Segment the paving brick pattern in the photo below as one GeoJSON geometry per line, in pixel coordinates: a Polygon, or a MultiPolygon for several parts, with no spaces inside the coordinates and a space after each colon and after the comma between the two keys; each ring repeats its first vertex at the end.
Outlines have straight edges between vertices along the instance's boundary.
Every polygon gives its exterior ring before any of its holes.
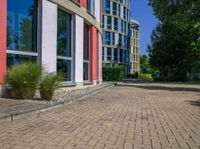
{"type": "Polygon", "coordinates": [[[198,100],[200,99],[200,92],[168,90],[166,88],[162,89],[126,87],[112,87],[90,97],[86,100],[74,103],[70,105],[47,112],[17,120],[13,122],[7,122],[0,125],[0,148],[5,149],[11,148],[18,149],[63,149],[61,148],[69,149],[181,149],[200,149],[200,105],[198,100]]]}

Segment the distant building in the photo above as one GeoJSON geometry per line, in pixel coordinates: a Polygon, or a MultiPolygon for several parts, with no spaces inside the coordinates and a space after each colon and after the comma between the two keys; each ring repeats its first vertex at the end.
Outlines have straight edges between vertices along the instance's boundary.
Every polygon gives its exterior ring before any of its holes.
{"type": "Polygon", "coordinates": [[[126,66],[126,70],[128,73],[128,67],[130,63],[130,38],[129,34],[130,26],[130,0],[117,0],[119,1],[113,0],[103,0],[103,26],[102,24],[103,32],[103,48],[102,55],[103,65],[111,66],[122,65],[126,66]]]}
{"type": "Polygon", "coordinates": [[[140,26],[139,22],[138,22],[135,20],[131,20],[130,27],[131,28],[130,31],[130,45],[131,51],[130,49],[131,55],[130,61],[131,63],[131,73],[136,72],[140,72],[140,26]]]}

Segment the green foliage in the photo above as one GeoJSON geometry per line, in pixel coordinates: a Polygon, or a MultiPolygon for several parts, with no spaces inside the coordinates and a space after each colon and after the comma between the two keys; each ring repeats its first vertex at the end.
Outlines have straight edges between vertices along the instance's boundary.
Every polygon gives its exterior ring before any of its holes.
{"type": "Polygon", "coordinates": [[[42,71],[41,67],[37,64],[30,62],[25,62],[27,63],[19,64],[15,65],[8,70],[7,75],[7,82],[11,87],[11,93],[15,98],[28,99],[32,99],[35,94],[38,81],[41,76],[42,71]]]}
{"type": "Polygon", "coordinates": [[[153,70],[150,64],[149,63],[149,59],[146,55],[142,55],[140,58],[140,73],[149,74],[151,74],[153,70]]]}
{"type": "Polygon", "coordinates": [[[171,82],[173,80],[169,77],[159,76],[155,76],[153,77],[154,81],[159,82],[171,82]]]}
{"type": "Polygon", "coordinates": [[[106,81],[122,81],[124,79],[125,73],[125,68],[122,66],[118,66],[116,67],[103,67],[103,80],[106,81]]]}
{"type": "Polygon", "coordinates": [[[51,100],[53,96],[54,92],[59,86],[59,82],[63,80],[64,80],[64,79],[63,75],[59,74],[51,73],[49,74],[45,74],[41,80],[39,89],[40,93],[41,99],[47,100],[51,100]]]}
{"type": "Polygon", "coordinates": [[[137,71],[133,71],[125,77],[133,79],[136,78],[134,79],[138,78],[139,73],[137,71]]]}
{"type": "Polygon", "coordinates": [[[200,73],[192,73],[187,75],[188,80],[193,81],[200,81],[200,73]]]}
{"type": "Polygon", "coordinates": [[[152,75],[150,74],[144,74],[140,73],[138,77],[141,79],[151,79],[152,77],[152,75]]]}
{"type": "Polygon", "coordinates": [[[170,78],[169,80],[181,81],[185,81],[187,77],[187,73],[196,73],[200,72],[200,27],[199,23],[200,13],[200,0],[173,0],[175,1],[167,0],[149,0],[149,3],[153,8],[155,16],[161,21],[157,26],[152,33],[152,45],[148,47],[150,60],[149,62],[153,68],[159,69],[159,75],[165,77],[170,78]]]}
{"type": "Polygon", "coordinates": [[[137,71],[135,72],[134,70],[133,74],[133,78],[138,78],[139,73],[137,71]]]}

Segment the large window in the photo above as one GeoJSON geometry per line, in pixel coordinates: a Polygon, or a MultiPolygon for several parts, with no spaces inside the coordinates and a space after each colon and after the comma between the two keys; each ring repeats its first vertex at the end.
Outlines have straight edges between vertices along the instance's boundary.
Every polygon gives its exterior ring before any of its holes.
{"type": "Polygon", "coordinates": [[[113,15],[117,15],[117,3],[115,2],[113,2],[113,15]]]}
{"type": "Polygon", "coordinates": [[[118,4],[118,15],[120,18],[121,14],[121,6],[122,5],[118,4]]]}
{"type": "Polygon", "coordinates": [[[128,36],[124,35],[124,48],[127,48],[127,37],[128,36]]]}
{"type": "Polygon", "coordinates": [[[105,0],[105,5],[106,13],[110,13],[110,0],[105,0]]]}
{"type": "Polygon", "coordinates": [[[102,61],[104,61],[104,46],[102,49],[102,61]]]}
{"type": "Polygon", "coordinates": [[[127,16],[126,13],[126,7],[124,7],[123,10],[123,16],[125,20],[127,16]]]}
{"type": "Polygon", "coordinates": [[[118,18],[114,18],[114,30],[118,31],[118,18]]]}
{"type": "Polygon", "coordinates": [[[112,20],[111,16],[107,16],[107,29],[112,29],[112,20]]]}
{"type": "Polygon", "coordinates": [[[116,47],[114,50],[114,61],[117,62],[118,60],[118,49],[116,47]]]}
{"type": "Polygon", "coordinates": [[[29,60],[33,60],[37,61],[37,55],[38,57],[36,45],[37,38],[36,40],[37,32],[37,5],[36,0],[22,0],[18,1],[14,0],[8,0],[7,3],[7,10],[8,14],[7,19],[7,62],[8,66],[10,66],[14,64],[23,62],[29,60]]]}
{"type": "Polygon", "coordinates": [[[112,45],[115,45],[115,32],[112,32],[112,45]]]}
{"type": "Polygon", "coordinates": [[[94,14],[95,8],[94,10],[95,3],[94,5],[95,1],[93,0],[87,0],[87,8],[88,12],[92,14],[93,16],[94,14]]]}
{"type": "Polygon", "coordinates": [[[112,60],[112,49],[111,48],[107,48],[107,60],[110,61],[112,60]]]}
{"type": "Polygon", "coordinates": [[[58,17],[57,24],[58,26],[57,31],[57,71],[60,71],[64,73],[65,75],[65,80],[67,81],[71,81],[72,79],[72,60],[71,35],[71,15],[61,10],[58,10],[58,17]]]}
{"type": "Polygon", "coordinates": [[[121,20],[121,33],[123,33],[124,25],[123,20],[121,20]]]}
{"type": "Polygon", "coordinates": [[[111,43],[111,33],[109,32],[105,32],[105,35],[106,39],[105,37],[106,42],[104,42],[108,45],[112,44],[111,43]]]}
{"type": "Polygon", "coordinates": [[[84,44],[83,59],[84,63],[83,64],[83,80],[86,81],[90,81],[90,26],[86,24],[84,24],[84,44]]]}
{"type": "Polygon", "coordinates": [[[7,53],[7,64],[8,66],[12,66],[14,64],[18,63],[22,63],[26,61],[38,62],[37,61],[37,57],[36,56],[32,56],[17,54],[13,54],[9,53],[8,55],[7,53]]]}
{"type": "Polygon", "coordinates": [[[119,47],[123,46],[122,45],[122,34],[119,34],[119,47]]]}
{"type": "Polygon", "coordinates": [[[123,62],[123,49],[120,49],[120,62],[123,62]]]}

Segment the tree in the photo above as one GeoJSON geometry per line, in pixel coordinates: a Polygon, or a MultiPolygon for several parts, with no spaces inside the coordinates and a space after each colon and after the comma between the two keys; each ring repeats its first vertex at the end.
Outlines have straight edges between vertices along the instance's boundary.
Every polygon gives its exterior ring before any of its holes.
{"type": "Polygon", "coordinates": [[[200,73],[200,12],[200,1],[198,0],[149,0],[149,4],[152,6],[155,16],[161,21],[153,31],[151,39],[153,43],[148,48],[150,60],[150,64],[155,68],[159,68],[161,76],[171,76],[175,78],[175,80],[186,80],[187,73],[191,73],[195,71],[200,73]]]}
{"type": "Polygon", "coordinates": [[[152,69],[149,63],[149,59],[146,55],[142,55],[140,58],[140,73],[147,74],[151,74],[152,73],[152,69]]]}

